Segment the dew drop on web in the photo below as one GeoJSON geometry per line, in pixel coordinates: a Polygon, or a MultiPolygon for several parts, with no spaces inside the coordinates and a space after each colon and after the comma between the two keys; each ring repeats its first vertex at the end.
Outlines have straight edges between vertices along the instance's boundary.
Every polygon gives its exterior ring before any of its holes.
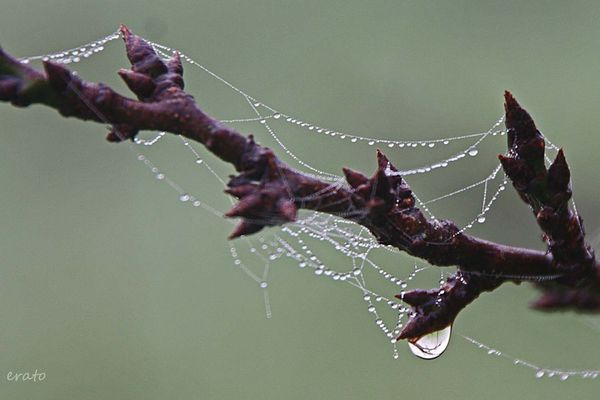
{"type": "Polygon", "coordinates": [[[452,326],[450,325],[439,331],[434,332],[421,337],[413,343],[413,342],[408,341],[409,348],[414,355],[420,358],[429,360],[439,357],[446,349],[449,343],[451,335],[452,326]]]}

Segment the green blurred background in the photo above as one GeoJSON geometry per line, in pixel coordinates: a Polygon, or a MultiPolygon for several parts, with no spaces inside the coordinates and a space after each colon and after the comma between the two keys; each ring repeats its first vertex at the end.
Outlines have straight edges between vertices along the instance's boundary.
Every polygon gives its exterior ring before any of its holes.
{"type": "MultiPolygon", "coordinates": [[[[280,262],[273,268],[269,287],[274,317],[266,320],[261,289],[233,266],[226,237],[232,225],[211,215],[180,206],[173,192],[156,182],[124,146],[106,144],[102,126],[63,118],[41,106],[23,110],[0,104],[0,320],[0,399],[380,399],[395,398],[502,399],[597,398],[600,381],[535,379],[533,372],[486,354],[456,335],[444,357],[432,362],[417,360],[401,345],[400,360],[395,360],[357,292],[280,262]],[[48,375],[44,382],[8,382],[6,373],[39,370],[48,375]]],[[[600,235],[598,168],[600,146],[598,136],[600,1],[172,1],[0,1],[0,44],[17,56],[45,53],[77,45],[114,31],[121,21],[143,36],[182,49],[248,93],[281,110],[325,126],[369,136],[418,139],[456,135],[485,130],[502,114],[502,90],[509,88],[533,115],[541,129],[565,150],[574,174],[575,195],[591,241],[600,235]]],[[[600,369],[599,319],[567,314],[546,315],[526,309],[536,292],[528,286],[507,285],[475,302],[458,319],[455,330],[511,354],[549,367],[600,369]]],[[[526,207],[508,190],[485,224],[474,229],[476,234],[502,242],[541,248],[539,233],[526,207]]],[[[372,147],[349,146],[315,136],[293,135],[284,139],[300,157],[334,173],[344,164],[371,171],[374,164],[372,147]]],[[[187,182],[200,197],[224,211],[228,200],[208,174],[196,174],[189,157],[173,139],[151,151],[174,178],[187,182]]],[[[208,111],[221,117],[236,117],[247,108],[214,80],[186,66],[188,88],[208,111]]],[[[476,180],[494,164],[494,154],[504,151],[503,140],[495,140],[489,152],[449,170],[450,175],[414,188],[428,198],[476,180]]],[[[127,65],[120,43],[114,43],[103,53],[75,67],[82,76],[122,87],[114,71],[127,65]]],[[[477,208],[477,193],[470,200],[436,207],[435,213],[462,221],[477,208]]],[[[401,153],[389,151],[391,158],[402,167],[411,161],[401,153]]],[[[260,142],[273,143],[258,127],[240,128],[257,132],[260,142]]],[[[222,175],[232,170],[207,156],[222,175]]],[[[397,271],[412,269],[410,261],[403,260],[397,271]]]]}

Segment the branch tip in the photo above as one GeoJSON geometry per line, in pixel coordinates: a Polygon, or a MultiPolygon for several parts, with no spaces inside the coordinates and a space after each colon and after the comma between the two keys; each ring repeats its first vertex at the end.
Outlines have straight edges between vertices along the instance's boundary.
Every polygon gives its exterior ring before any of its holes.
{"type": "Polygon", "coordinates": [[[342,169],[345,176],[346,180],[351,187],[353,188],[357,188],[361,185],[366,183],[368,181],[368,177],[357,171],[344,167],[342,169]]]}
{"type": "Polygon", "coordinates": [[[130,29],[124,24],[120,24],[119,29],[119,30],[123,36],[123,38],[126,38],[132,35],[132,33],[130,29]]]}

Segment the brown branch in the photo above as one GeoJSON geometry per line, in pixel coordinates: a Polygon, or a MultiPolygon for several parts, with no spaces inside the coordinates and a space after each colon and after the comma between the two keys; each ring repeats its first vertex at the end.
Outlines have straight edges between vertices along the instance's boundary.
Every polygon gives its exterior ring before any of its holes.
{"type": "Polygon", "coordinates": [[[543,252],[493,243],[462,233],[453,222],[445,220],[428,220],[416,206],[412,192],[397,170],[381,152],[377,153],[378,167],[371,178],[355,171],[344,169],[348,187],[336,187],[293,169],[277,158],[273,152],[205,114],[183,89],[183,69],[178,55],[167,61],[161,60],[148,43],[122,26],[121,30],[132,69],[118,71],[138,100],[124,97],[105,85],[84,81],[61,65],[50,62],[44,62],[45,73],[39,72],[0,50],[0,99],[21,107],[43,103],[64,115],[113,125],[106,139],[115,142],[133,138],[140,130],[160,130],[182,135],[200,143],[219,158],[232,164],[238,173],[228,184],[227,192],[241,200],[226,216],[242,219],[230,238],[254,233],[268,226],[280,225],[294,220],[298,209],[303,208],[340,216],[366,226],[381,244],[393,246],[434,265],[459,267],[457,274],[447,280],[441,288],[430,291],[414,290],[398,296],[413,307],[413,315],[399,337],[412,340],[451,324],[459,312],[483,292],[493,290],[506,281],[518,282],[532,278],[546,277],[551,283],[539,284],[544,294],[537,307],[600,311],[600,267],[591,250],[585,243],[582,222],[569,209],[567,203],[570,197],[569,172],[562,150],[549,170],[543,165],[544,141],[531,119],[510,94],[506,93],[506,111],[510,152],[508,157],[500,156],[503,167],[521,196],[532,208],[545,235],[549,251],[543,252]]]}

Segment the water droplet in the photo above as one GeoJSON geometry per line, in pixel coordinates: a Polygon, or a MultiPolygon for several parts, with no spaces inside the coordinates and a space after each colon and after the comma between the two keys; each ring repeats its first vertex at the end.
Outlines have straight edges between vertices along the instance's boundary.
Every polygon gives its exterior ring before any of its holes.
{"type": "Polygon", "coordinates": [[[434,359],[440,356],[446,349],[450,341],[452,325],[450,325],[443,329],[426,335],[419,338],[414,342],[408,342],[410,351],[418,357],[424,359],[434,359]]]}
{"type": "Polygon", "coordinates": [[[538,370],[535,375],[536,375],[536,378],[542,378],[545,374],[546,373],[542,370],[538,370]]]}
{"type": "Polygon", "coordinates": [[[274,114],[273,117],[274,119],[278,119],[282,116],[279,114],[274,114]]]}
{"type": "Polygon", "coordinates": [[[374,313],[376,309],[375,308],[374,306],[369,306],[368,309],[369,312],[374,313]]]}
{"type": "Polygon", "coordinates": [[[196,162],[198,164],[202,164],[203,162],[203,160],[201,159],[196,159],[195,163],[196,162]]]}
{"type": "Polygon", "coordinates": [[[563,381],[567,380],[569,377],[569,375],[567,374],[563,374],[560,376],[560,380],[563,381]]]}
{"type": "Polygon", "coordinates": [[[268,287],[268,283],[264,281],[263,280],[260,284],[260,287],[264,289],[268,287]]]}
{"type": "Polygon", "coordinates": [[[367,143],[371,146],[374,145],[375,142],[374,141],[370,141],[367,143]]]}
{"type": "Polygon", "coordinates": [[[429,142],[428,147],[433,148],[435,145],[435,143],[430,143],[429,142]]]}
{"type": "Polygon", "coordinates": [[[478,217],[477,222],[480,223],[484,223],[486,220],[487,219],[483,216],[479,216],[481,217],[478,217]]]}
{"type": "Polygon", "coordinates": [[[161,173],[158,174],[156,174],[155,177],[157,180],[163,180],[165,177],[165,175],[161,173]]]}
{"type": "Polygon", "coordinates": [[[478,150],[476,149],[472,149],[468,151],[468,154],[471,156],[476,156],[478,154],[478,150]]]}
{"type": "Polygon", "coordinates": [[[186,201],[190,200],[190,198],[189,194],[185,193],[180,195],[179,200],[182,202],[188,202],[186,201]]]}

